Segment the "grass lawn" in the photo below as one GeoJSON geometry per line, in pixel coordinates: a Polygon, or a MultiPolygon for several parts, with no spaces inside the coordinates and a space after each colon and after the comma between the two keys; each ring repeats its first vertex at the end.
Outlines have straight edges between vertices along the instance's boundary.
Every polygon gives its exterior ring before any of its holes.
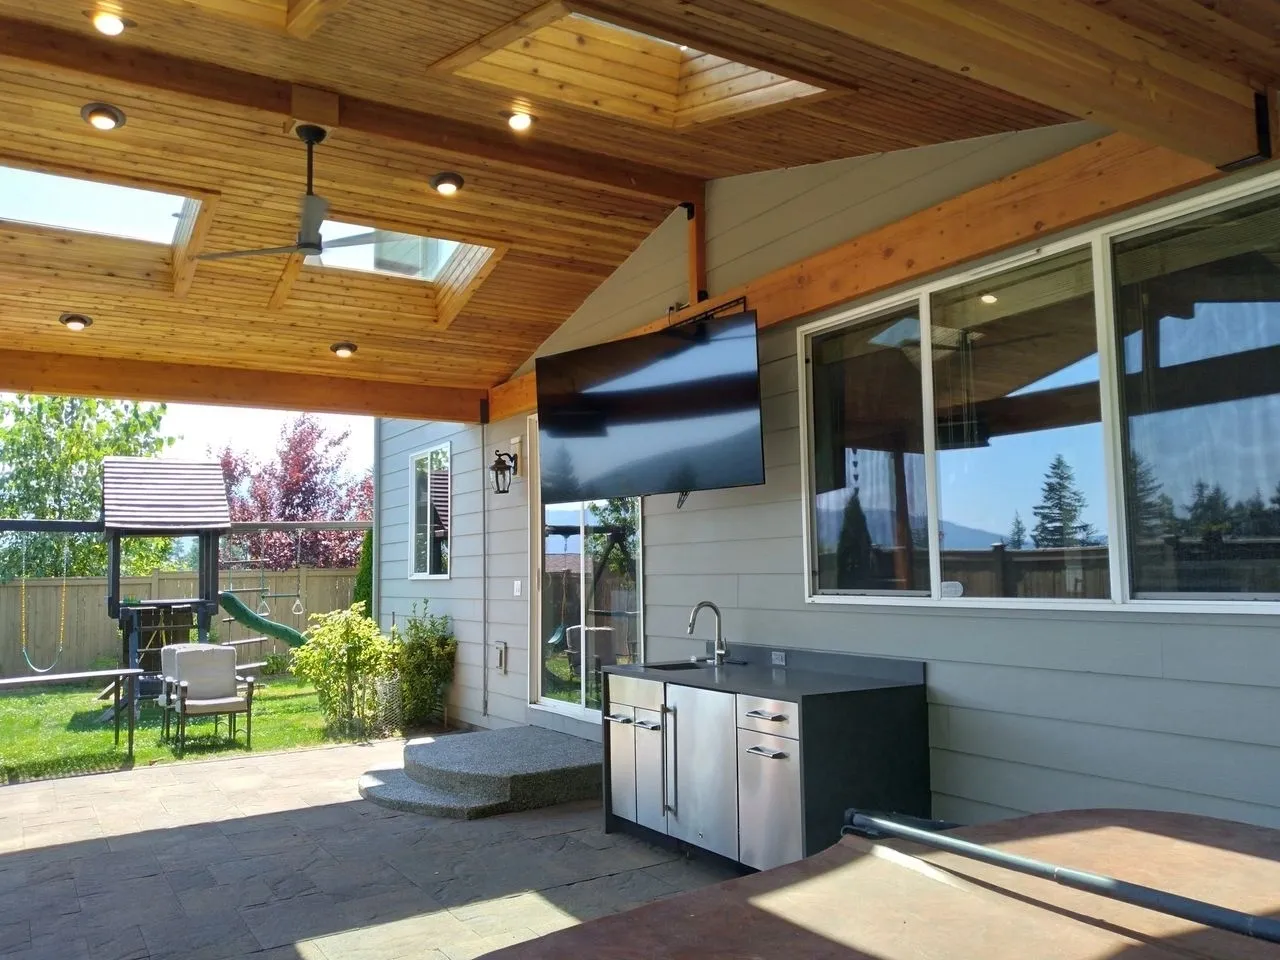
{"type": "MultiPolygon", "coordinates": [[[[0,695],[0,784],[122,769],[127,767],[124,723],[119,748],[113,745],[113,724],[97,722],[110,702],[94,700],[97,691],[79,687],[62,687],[0,695]]],[[[313,687],[296,678],[287,676],[259,681],[254,693],[253,752],[315,746],[338,739],[328,735],[313,687]]],[[[219,724],[216,738],[212,718],[189,720],[185,759],[245,755],[242,715],[235,744],[230,743],[225,716],[219,724]]],[[[135,765],[178,760],[173,745],[160,741],[161,714],[151,701],[145,700],[135,738],[135,765]]]]}

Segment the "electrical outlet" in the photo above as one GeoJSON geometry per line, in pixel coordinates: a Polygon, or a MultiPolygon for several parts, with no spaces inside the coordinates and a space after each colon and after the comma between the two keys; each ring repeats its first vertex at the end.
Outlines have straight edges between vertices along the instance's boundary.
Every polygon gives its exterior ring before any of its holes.
{"type": "Polygon", "coordinates": [[[786,655],[785,651],[771,651],[771,664],[776,667],[786,667],[786,655]]]}
{"type": "Polygon", "coordinates": [[[517,578],[514,582],[514,597],[520,597],[522,593],[522,581],[517,578]]]}

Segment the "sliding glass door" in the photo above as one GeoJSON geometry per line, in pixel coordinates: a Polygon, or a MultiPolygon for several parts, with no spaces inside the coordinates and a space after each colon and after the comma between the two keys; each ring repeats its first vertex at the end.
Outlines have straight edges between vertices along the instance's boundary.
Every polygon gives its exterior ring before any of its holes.
{"type": "Polygon", "coordinates": [[[601,709],[601,677],[603,666],[642,660],[642,623],[640,533],[640,501],[631,497],[546,505],[541,508],[542,546],[538,627],[539,639],[538,699],[549,705],[565,704],[588,710],[601,709]]]}

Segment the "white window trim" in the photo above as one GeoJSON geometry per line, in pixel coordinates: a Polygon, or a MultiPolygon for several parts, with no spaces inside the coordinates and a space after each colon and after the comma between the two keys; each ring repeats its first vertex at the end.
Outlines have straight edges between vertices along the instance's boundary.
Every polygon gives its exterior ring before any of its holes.
{"type": "Polygon", "coordinates": [[[962,271],[948,274],[836,312],[800,326],[796,332],[800,425],[804,599],[806,604],[890,608],[1000,610],[1015,612],[1042,611],[1141,614],[1280,615],[1280,600],[1219,600],[1200,597],[1145,599],[1131,597],[1127,531],[1125,527],[1119,395],[1116,386],[1115,310],[1112,294],[1111,244],[1219,208],[1224,208],[1280,190],[1280,170],[1232,183],[1219,189],[1089,229],[962,271]],[[1098,337],[1104,463],[1106,469],[1111,598],[1090,600],[980,597],[942,598],[936,453],[936,416],[933,399],[930,311],[932,294],[1005,272],[1014,267],[1078,249],[1091,250],[1098,337]],[[853,594],[816,593],[814,588],[812,506],[815,488],[811,462],[813,413],[810,345],[813,337],[825,331],[870,322],[883,315],[914,304],[919,311],[924,361],[921,370],[930,554],[930,596],[894,596],[881,593],[853,594]]]}
{"type": "Polygon", "coordinates": [[[410,520],[407,555],[408,579],[412,581],[439,580],[451,580],[452,565],[453,495],[453,470],[451,441],[443,441],[412,454],[409,459],[410,473],[410,520]],[[418,512],[417,481],[417,465],[419,461],[442,449],[446,451],[447,460],[449,467],[449,521],[446,533],[446,549],[449,560],[449,571],[445,573],[423,573],[415,570],[415,554],[418,512]]]}

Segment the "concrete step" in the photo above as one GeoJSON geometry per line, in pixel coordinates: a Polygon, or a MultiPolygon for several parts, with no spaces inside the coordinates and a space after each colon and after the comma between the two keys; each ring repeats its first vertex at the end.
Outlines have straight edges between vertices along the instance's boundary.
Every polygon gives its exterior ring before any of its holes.
{"type": "Polygon", "coordinates": [[[387,771],[373,771],[361,783],[362,797],[395,808],[430,812],[444,809],[462,811],[457,813],[432,812],[437,816],[487,816],[495,813],[536,808],[575,800],[598,798],[601,794],[602,763],[599,743],[536,727],[518,727],[411,740],[404,749],[404,767],[393,776],[387,771]]]}
{"type": "Polygon", "coordinates": [[[423,784],[408,778],[402,769],[394,769],[367,771],[358,781],[359,794],[364,799],[390,809],[452,819],[473,819],[490,816],[507,811],[505,798],[463,794],[423,784]]]}

